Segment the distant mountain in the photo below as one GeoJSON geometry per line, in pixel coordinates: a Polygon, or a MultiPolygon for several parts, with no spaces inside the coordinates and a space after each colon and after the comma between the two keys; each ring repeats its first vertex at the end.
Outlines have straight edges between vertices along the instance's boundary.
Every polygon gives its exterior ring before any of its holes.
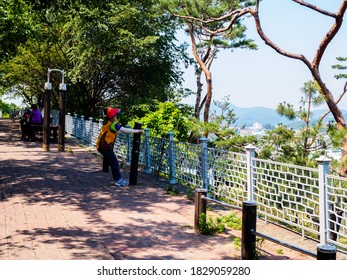
{"type": "Polygon", "coordinates": [[[253,125],[253,123],[258,122],[264,126],[268,125],[275,126],[280,123],[286,124],[290,121],[288,119],[277,114],[276,110],[270,108],[260,107],[241,108],[234,105],[231,106],[237,118],[236,123],[239,126],[244,126],[248,127],[253,125]]]}
{"type": "MultiPolygon", "coordinates": [[[[275,109],[268,108],[264,107],[259,107],[241,108],[234,105],[230,105],[236,116],[237,120],[235,124],[239,126],[244,126],[249,127],[257,122],[263,125],[264,127],[269,126],[276,126],[280,123],[293,128],[298,128],[302,126],[303,122],[296,120],[291,121],[286,118],[281,116],[277,113],[275,109]]],[[[313,116],[312,118],[312,122],[316,122],[326,111],[325,109],[318,109],[312,111],[313,116]]],[[[325,117],[324,122],[327,123],[331,120],[333,120],[331,113],[325,117]]],[[[219,109],[212,104],[211,109],[217,111],[217,113],[219,109]]],[[[347,110],[342,110],[344,116],[347,120],[347,110]]]]}

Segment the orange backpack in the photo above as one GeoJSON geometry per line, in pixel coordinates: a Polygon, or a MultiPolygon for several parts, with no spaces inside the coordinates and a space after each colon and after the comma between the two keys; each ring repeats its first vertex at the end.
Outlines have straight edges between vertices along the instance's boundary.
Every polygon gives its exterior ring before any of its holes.
{"type": "Polygon", "coordinates": [[[96,146],[97,150],[113,150],[115,139],[116,141],[117,136],[117,132],[111,130],[111,126],[112,122],[108,121],[102,128],[99,134],[98,138],[96,142],[96,146]]]}

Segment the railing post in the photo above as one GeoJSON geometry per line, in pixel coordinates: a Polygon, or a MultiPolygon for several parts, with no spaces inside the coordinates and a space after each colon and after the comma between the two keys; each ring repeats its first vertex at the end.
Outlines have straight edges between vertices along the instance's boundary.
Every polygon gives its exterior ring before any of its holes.
{"type": "Polygon", "coordinates": [[[254,260],[256,257],[256,234],[255,236],[256,228],[256,217],[257,213],[256,212],[256,202],[252,201],[244,201],[242,207],[242,228],[241,251],[241,258],[244,260],[254,260]]]}
{"type": "Polygon", "coordinates": [[[71,120],[72,116],[71,118],[71,113],[67,113],[66,117],[65,115],[66,127],[66,131],[68,134],[72,134],[72,129],[71,120]]]}
{"type": "Polygon", "coordinates": [[[94,145],[93,140],[93,118],[91,117],[89,117],[89,131],[88,140],[89,144],[94,145]]]}
{"type": "Polygon", "coordinates": [[[254,201],[253,179],[252,161],[254,157],[256,147],[251,144],[250,144],[245,147],[246,148],[247,162],[247,188],[248,200],[250,201],[254,201]]]}
{"type": "Polygon", "coordinates": [[[98,132],[95,138],[95,142],[96,142],[100,131],[101,131],[103,124],[103,119],[99,119],[97,125],[97,130],[98,132]]]}
{"type": "Polygon", "coordinates": [[[82,143],[86,140],[86,136],[85,123],[84,115],[81,115],[80,120],[81,123],[80,128],[81,128],[80,137],[82,141],[82,143]]]}
{"type": "MultiPolygon", "coordinates": [[[[130,134],[126,134],[127,148],[127,165],[131,165],[131,136],[130,134]]],[[[124,127],[129,128],[130,128],[132,127],[128,124],[124,127]]]]}
{"type": "Polygon", "coordinates": [[[319,225],[320,239],[320,243],[317,247],[317,260],[335,260],[337,251],[335,246],[328,243],[328,207],[327,203],[326,180],[326,176],[329,172],[329,166],[331,159],[325,156],[322,156],[316,159],[318,164],[319,178],[319,225]]]}
{"type": "Polygon", "coordinates": [[[144,153],[145,159],[145,166],[144,173],[149,174],[151,173],[150,153],[149,133],[150,132],[149,128],[146,128],[144,129],[145,133],[145,155],[144,153]]]}
{"type": "Polygon", "coordinates": [[[173,132],[169,132],[169,174],[169,183],[172,184],[176,184],[177,182],[175,179],[176,172],[175,167],[175,160],[174,143],[174,134],[173,132]]]}
{"type": "Polygon", "coordinates": [[[204,137],[203,137],[199,139],[201,142],[201,166],[202,184],[202,188],[208,190],[209,183],[208,178],[208,170],[207,157],[208,159],[207,150],[207,143],[208,139],[204,137]]]}
{"type": "Polygon", "coordinates": [[[99,126],[98,128],[99,132],[102,128],[103,124],[103,120],[101,119],[99,119],[98,126],[99,126]]]}
{"type": "Polygon", "coordinates": [[[75,112],[74,114],[73,121],[74,130],[73,128],[73,133],[75,137],[78,137],[77,120],[78,116],[75,112]]]}
{"type": "Polygon", "coordinates": [[[205,189],[196,189],[195,192],[195,208],[194,223],[194,227],[197,232],[201,231],[200,230],[200,220],[201,214],[205,214],[206,216],[206,200],[205,198],[207,194],[207,190],[205,189]]]}

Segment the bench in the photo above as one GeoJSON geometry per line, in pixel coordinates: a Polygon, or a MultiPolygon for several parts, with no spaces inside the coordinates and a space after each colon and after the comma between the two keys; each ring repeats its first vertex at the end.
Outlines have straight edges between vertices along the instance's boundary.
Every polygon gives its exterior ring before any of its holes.
{"type": "MultiPolygon", "coordinates": [[[[32,130],[32,135],[35,140],[35,134],[38,132],[43,132],[43,128],[44,128],[43,124],[31,124],[30,127],[31,132],[32,130]]],[[[59,126],[50,126],[50,132],[52,133],[53,139],[53,140],[57,140],[58,138],[58,130],[59,126]]]]}

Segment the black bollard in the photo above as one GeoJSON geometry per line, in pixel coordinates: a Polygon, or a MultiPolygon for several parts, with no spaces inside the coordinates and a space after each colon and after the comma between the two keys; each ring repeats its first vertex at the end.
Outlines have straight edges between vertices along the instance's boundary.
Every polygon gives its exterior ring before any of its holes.
{"type": "Polygon", "coordinates": [[[203,198],[207,196],[207,190],[205,189],[196,189],[195,192],[195,207],[194,226],[195,229],[198,233],[200,230],[200,218],[201,214],[205,214],[206,216],[206,199],[203,198]]]}
{"type": "Polygon", "coordinates": [[[254,234],[256,231],[256,202],[252,201],[244,201],[242,208],[242,229],[241,252],[241,258],[244,260],[254,260],[256,257],[256,235],[254,234]]]}
{"type": "MultiPolygon", "coordinates": [[[[132,154],[131,161],[130,174],[129,181],[129,185],[137,185],[138,169],[139,154],[141,141],[141,134],[137,133],[136,132],[133,136],[132,154]]],[[[134,128],[135,129],[141,129],[142,127],[142,123],[140,123],[136,122],[134,128]]]]}
{"type": "Polygon", "coordinates": [[[331,244],[323,245],[321,244],[317,246],[317,260],[336,260],[336,256],[337,250],[335,246],[331,244]]]}

